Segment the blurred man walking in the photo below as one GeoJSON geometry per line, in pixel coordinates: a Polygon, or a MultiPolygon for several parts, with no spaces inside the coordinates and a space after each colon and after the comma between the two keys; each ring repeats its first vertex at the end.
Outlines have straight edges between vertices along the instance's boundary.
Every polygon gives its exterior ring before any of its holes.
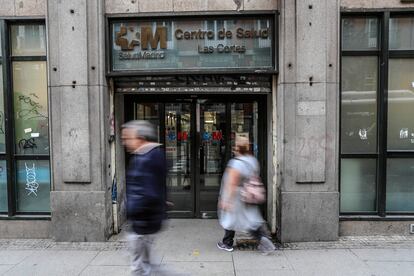
{"type": "Polygon", "coordinates": [[[162,226],[162,222],[165,217],[166,205],[166,165],[164,152],[160,144],[153,142],[158,138],[153,125],[145,121],[130,121],[122,126],[122,138],[123,144],[131,155],[126,175],[127,216],[131,227],[128,239],[132,259],[131,266],[133,275],[150,275],[152,269],[150,259],[151,246],[154,240],[154,234],[158,232],[162,226]]]}

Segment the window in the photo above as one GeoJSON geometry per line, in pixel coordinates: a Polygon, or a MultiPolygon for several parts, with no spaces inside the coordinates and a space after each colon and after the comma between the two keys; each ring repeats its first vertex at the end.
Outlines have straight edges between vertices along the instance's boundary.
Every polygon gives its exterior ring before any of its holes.
{"type": "Polygon", "coordinates": [[[340,191],[341,195],[340,210],[342,214],[375,214],[381,216],[414,213],[414,185],[412,181],[414,177],[414,119],[414,14],[397,14],[386,12],[373,15],[369,14],[363,15],[343,14],[342,19],[341,84],[341,110],[340,191]]]}
{"type": "Polygon", "coordinates": [[[47,84],[46,39],[46,30],[43,22],[29,22],[23,21],[10,23],[6,21],[0,21],[2,25],[2,54],[9,59],[0,59],[2,63],[2,77],[5,81],[0,82],[0,129],[0,212],[5,213],[9,216],[20,214],[48,214],[50,210],[50,157],[48,101],[47,84]],[[4,123],[7,117],[7,124],[4,123]]]}
{"type": "MultiPolygon", "coordinates": [[[[0,212],[7,212],[8,207],[7,192],[7,178],[6,155],[5,119],[5,108],[4,101],[5,97],[3,85],[3,63],[4,65],[2,47],[0,47],[0,212]]],[[[2,37],[0,34],[0,45],[2,45],[2,37]]]]}

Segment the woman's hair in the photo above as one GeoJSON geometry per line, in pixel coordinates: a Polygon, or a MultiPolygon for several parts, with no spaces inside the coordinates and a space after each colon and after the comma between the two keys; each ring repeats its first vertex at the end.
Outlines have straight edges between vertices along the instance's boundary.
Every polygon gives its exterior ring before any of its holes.
{"type": "Polygon", "coordinates": [[[238,136],[237,138],[236,136],[236,140],[235,142],[236,148],[239,154],[244,155],[249,154],[250,152],[250,147],[248,138],[244,137],[242,137],[238,136]]]}

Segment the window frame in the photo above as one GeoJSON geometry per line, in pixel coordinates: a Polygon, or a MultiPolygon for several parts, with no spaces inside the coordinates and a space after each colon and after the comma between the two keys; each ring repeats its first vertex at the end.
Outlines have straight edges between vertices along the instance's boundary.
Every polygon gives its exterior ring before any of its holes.
{"type": "Polygon", "coordinates": [[[340,66],[341,70],[340,77],[340,83],[342,84],[342,58],[349,56],[378,56],[377,93],[377,151],[375,154],[371,153],[342,153],[342,138],[341,134],[342,118],[342,86],[340,84],[339,101],[340,102],[339,109],[340,138],[339,149],[339,173],[338,177],[339,181],[339,193],[341,190],[341,160],[349,158],[377,158],[376,178],[377,192],[376,199],[377,210],[372,212],[340,212],[340,219],[360,219],[362,218],[386,220],[404,217],[414,216],[414,210],[409,212],[395,211],[386,211],[386,196],[387,160],[395,158],[414,158],[414,151],[396,151],[388,150],[387,145],[388,109],[388,91],[389,61],[394,58],[414,59],[414,50],[389,50],[389,24],[391,18],[400,17],[414,17],[414,10],[406,11],[385,11],[363,12],[342,12],[340,22],[340,66]],[[374,17],[378,18],[378,40],[379,46],[377,50],[342,50],[342,27],[344,18],[369,18],[374,17]]]}
{"type": "MultiPolygon", "coordinates": [[[[14,103],[13,74],[13,62],[26,61],[45,61],[47,64],[47,48],[45,54],[41,56],[12,56],[12,52],[11,45],[12,41],[11,32],[11,26],[16,25],[44,25],[46,31],[46,24],[44,19],[24,19],[14,20],[0,19],[0,28],[2,55],[0,58],[0,65],[3,69],[3,83],[4,93],[5,127],[6,154],[0,154],[0,159],[5,158],[7,166],[7,188],[8,210],[5,212],[0,212],[0,219],[50,219],[51,212],[25,212],[17,211],[17,161],[22,160],[45,160],[49,161],[49,181],[52,188],[51,177],[50,149],[48,154],[43,154],[23,155],[16,152],[14,112],[14,103]]],[[[47,88],[48,106],[48,124],[50,124],[49,92],[47,88]]],[[[49,137],[49,150],[51,145],[50,132],[50,127],[48,127],[49,137]]],[[[45,33],[46,45],[47,46],[47,33],[45,33]]],[[[46,79],[48,77],[46,71],[46,79]]]]}

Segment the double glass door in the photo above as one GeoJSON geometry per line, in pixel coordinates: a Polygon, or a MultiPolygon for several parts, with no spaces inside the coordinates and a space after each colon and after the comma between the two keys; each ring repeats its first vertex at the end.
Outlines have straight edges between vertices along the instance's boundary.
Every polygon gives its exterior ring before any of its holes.
{"type": "Polygon", "coordinates": [[[174,204],[170,209],[170,217],[190,217],[213,218],[217,216],[217,203],[222,177],[228,161],[232,156],[232,149],[235,139],[239,135],[249,137],[252,153],[260,158],[261,136],[258,132],[260,122],[257,101],[236,102],[222,101],[215,99],[176,99],[169,101],[158,102],[143,98],[125,97],[126,120],[148,120],[158,128],[158,141],[164,145],[167,163],[167,178],[168,200],[174,204]]]}

